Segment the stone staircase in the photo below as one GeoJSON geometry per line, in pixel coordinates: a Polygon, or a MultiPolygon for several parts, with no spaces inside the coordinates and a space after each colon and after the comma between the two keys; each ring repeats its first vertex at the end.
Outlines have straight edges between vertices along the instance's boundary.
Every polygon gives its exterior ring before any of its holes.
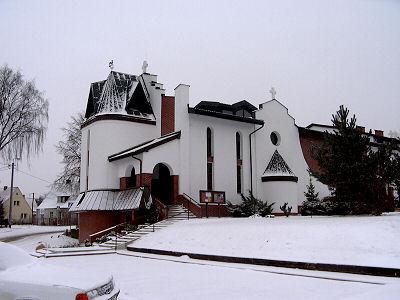
{"type": "Polygon", "coordinates": [[[172,205],[168,207],[168,218],[165,219],[154,224],[146,224],[140,225],[139,229],[135,231],[128,232],[125,234],[119,234],[110,237],[112,238],[106,242],[98,244],[98,246],[109,249],[125,249],[127,245],[139,239],[143,236],[148,234],[159,230],[177,222],[184,220],[196,218],[197,217],[181,205],[172,205]]]}

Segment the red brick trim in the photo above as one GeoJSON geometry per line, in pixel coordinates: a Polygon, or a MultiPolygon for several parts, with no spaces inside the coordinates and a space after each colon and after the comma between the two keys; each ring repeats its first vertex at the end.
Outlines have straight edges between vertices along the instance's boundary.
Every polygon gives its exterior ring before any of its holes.
{"type": "Polygon", "coordinates": [[[173,96],[167,96],[163,95],[161,101],[161,135],[164,135],[175,131],[175,97],[173,96]]]}

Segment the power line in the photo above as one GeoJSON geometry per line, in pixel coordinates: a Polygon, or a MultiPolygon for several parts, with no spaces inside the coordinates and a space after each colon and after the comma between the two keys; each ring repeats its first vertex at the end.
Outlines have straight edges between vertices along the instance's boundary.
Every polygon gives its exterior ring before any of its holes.
{"type": "Polygon", "coordinates": [[[49,182],[49,181],[36,176],[26,172],[19,169],[16,170],[24,174],[25,174],[34,178],[50,184],[52,184],[52,182],[49,182]]]}

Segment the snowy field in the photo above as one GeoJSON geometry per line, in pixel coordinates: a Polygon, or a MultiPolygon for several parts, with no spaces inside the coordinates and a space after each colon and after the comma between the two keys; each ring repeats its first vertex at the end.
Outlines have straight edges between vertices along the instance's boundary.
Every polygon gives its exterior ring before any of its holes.
{"type": "Polygon", "coordinates": [[[0,241],[5,240],[11,238],[15,238],[23,236],[42,233],[57,232],[62,232],[71,227],[67,226],[47,226],[27,225],[13,225],[12,228],[0,228],[0,241]]]}
{"type": "Polygon", "coordinates": [[[306,217],[298,216],[294,217],[258,218],[233,218],[185,220],[143,237],[130,245],[138,247],[197,253],[285,260],[309,262],[346,264],[400,268],[400,214],[394,213],[377,217],[369,216],[351,217],[306,217]]]}
{"type": "Polygon", "coordinates": [[[123,300],[140,299],[361,299],[395,299],[400,293],[400,279],[307,271],[262,267],[254,267],[246,265],[217,263],[194,260],[187,258],[171,258],[153,255],[145,255],[138,257],[115,254],[100,255],[56,258],[46,259],[46,263],[71,267],[77,270],[97,273],[112,274],[121,291],[119,299],[123,300]],[[281,272],[286,274],[276,274],[281,272]],[[321,278],[325,276],[329,278],[321,278]]]}

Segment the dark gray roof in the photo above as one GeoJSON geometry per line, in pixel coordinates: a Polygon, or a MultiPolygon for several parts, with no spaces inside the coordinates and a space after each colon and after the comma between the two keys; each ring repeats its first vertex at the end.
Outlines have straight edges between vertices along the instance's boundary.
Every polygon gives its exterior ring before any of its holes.
{"type": "Polygon", "coordinates": [[[112,71],[111,73],[114,78],[116,85],[116,86],[118,93],[122,94],[123,93],[128,89],[128,90],[132,87],[132,83],[137,81],[136,77],[135,75],[118,72],[112,71]]]}
{"type": "MultiPolygon", "coordinates": [[[[8,200],[10,197],[10,187],[8,187],[5,189],[2,188],[1,192],[0,190],[0,203],[1,203],[8,200]]],[[[17,187],[13,187],[13,193],[19,188],[17,187]]]]}
{"type": "Polygon", "coordinates": [[[109,156],[108,158],[109,162],[121,159],[142,153],[166,143],[173,140],[178,139],[179,139],[181,135],[181,131],[176,131],[178,132],[173,132],[157,138],[143,143],[127,149],[109,156]]]}
{"type": "Polygon", "coordinates": [[[93,115],[99,112],[99,103],[102,92],[105,84],[107,80],[111,80],[111,79],[115,82],[115,86],[117,93],[121,95],[128,90],[129,91],[136,86],[137,79],[136,75],[129,74],[113,71],[111,71],[107,79],[101,81],[95,82],[91,84],[88,99],[85,117],[88,118],[93,115]]]}
{"type": "Polygon", "coordinates": [[[195,107],[196,109],[200,109],[213,111],[218,112],[224,112],[222,111],[228,112],[228,111],[234,115],[237,111],[242,109],[247,111],[251,114],[254,111],[258,109],[246,100],[242,100],[233,104],[229,104],[213,101],[202,101],[198,103],[195,107]]]}
{"type": "Polygon", "coordinates": [[[263,176],[269,176],[278,175],[276,176],[283,175],[293,175],[294,177],[294,174],[283,158],[276,149],[270,161],[267,166],[264,172],[263,176]]]}

